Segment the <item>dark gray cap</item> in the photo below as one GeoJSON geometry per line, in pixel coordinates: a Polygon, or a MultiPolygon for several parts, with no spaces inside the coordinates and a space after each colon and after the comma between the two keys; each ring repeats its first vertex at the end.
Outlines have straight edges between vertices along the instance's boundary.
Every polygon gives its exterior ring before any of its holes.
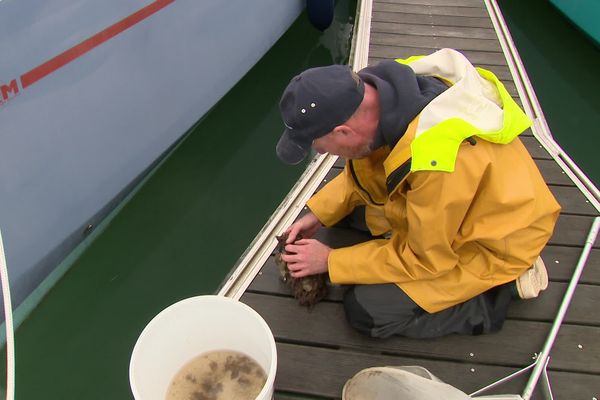
{"type": "Polygon", "coordinates": [[[364,98],[364,84],[357,74],[347,65],[331,65],[309,69],[292,79],[285,90],[280,101],[280,112],[286,128],[276,147],[277,156],[286,164],[297,164],[305,158],[314,140],[328,134],[337,126],[348,120],[354,113],[364,98]]]}

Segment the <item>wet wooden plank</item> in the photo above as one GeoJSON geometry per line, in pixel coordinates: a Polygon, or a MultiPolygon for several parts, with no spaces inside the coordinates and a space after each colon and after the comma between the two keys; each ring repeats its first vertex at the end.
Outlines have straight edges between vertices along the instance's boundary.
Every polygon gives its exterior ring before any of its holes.
{"type": "Polygon", "coordinates": [[[487,10],[482,5],[470,7],[458,7],[442,5],[432,5],[422,4],[418,5],[401,3],[374,1],[373,4],[373,11],[376,12],[412,14],[421,14],[435,16],[445,16],[466,17],[481,18],[489,21],[487,10]]]}
{"type": "Polygon", "coordinates": [[[420,36],[392,33],[376,32],[371,35],[370,40],[371,46],[376,45],[398,46],[409,47],[416,47],[433,49],[448,48],[454,48],[463,52],[470,51],[501,52],[502,50],[499,44],[496,40],[463,38],[450,38],[435,36],[420,36]]]}
{"type": "Polygon", "coordinates": [[[508,81],[502,81],[503,84],[508,92],[513,98],[518,97],[518,94],[516,86],[512,81],[512,80],[508,81]]]}
{"type": "Polygon", "coordinates": [[[565,173],[560,167],[554,160],[544,160],[536,159],[535,161],[543,177],[547,184],[552,185],[559,185],[574,186],[573,182],[565,173]]]}
{"type": "MultiPolygon", "coordinates": [[[[299,343],[371,352],[438,360],[450,360],[460,362],[473,362],[515,367],[529,365],[533,354],[540,351],[550,328],[550,323],[514,320],[507,320],[501,332],[480,336],[452,335],[435,339],[411,339],[400,337],[394,337],[386,339],[375,339],[362,335],[349,326],[344,316],[343,307],[340,303],[320,302],[311,311],[299,306],[294,299],[247,293],[240,299],[263,316],[278,340],[294,343],[299,343]]],[[[600,344],[596,339],[600,333],[600,329],[596,327],[573,325],[566,324],[561,327],[558,340],[552,352],[553,368],[573,372],[584,372],[600,374],[600,344]],[[577,357],[573,359],[573,350],[583,342],[586,350],[577,353],[577,357]]]]}
{"type": "MultiPolygon", "coordinates": [[[[412,47],[402,47],[371,44],[369,49],[370,57],[374,57],[379,59],[406,58],[415,55],[428,55],[441,48],[442,47],[436,48],[432,47],[428,48],[416,46],[412,47]]],[[[506,62],[502,53],[496,52],[470,51],[461,51],[473,64],[480,65],[480,64],[506,66],[506,62]]],[[[461,50],[459,47],[457,50],[461,50]]]]}
{"type": "Polygon", "coordinates": [[[459,16],[430,15],[418,13],[395,13],[381,12],[374,9],[372,15],[372,22],[388,22],[400,24],[404,23],[443,26],[467,27],[484,28],[493,29],[493,26],[490,20],[486,18],[459,16]]]}
{"type": "MultiPolygon", "coordinates": [[[[563,282],[550,282],[548,289],[540,293],[539,297],[532,300],[516,301],[511,304],[508,315],[509,318],[546,321],[550,322],[554,320],[558,309],[563,300],[568,284],[563,282]]],[[[600,304],[600,286],[594,285],[579,284],[565,318],[565,323],[589,325],[600,327],[600,313],[597,312],[598,304],[600,304]]],[[[600,328],[597,333],[600,334],[600,328]]]]}
{"type": "MultiPolygon", "coordinates": [[[[576,266],[581,256],[582,251],[582,247],[572,247],[548,245],[541,253],[547,267],[550,279],[565,282],[570,281],[576,266]]],[[[600,285],[600,250],[592,249],[585,265],[583,273],[581,277],[580,282],[584,284],[591,284],[600,285]]]]}
{"type": "Polygon", "coordinates": [[[326,400],[333,399],[333,397],[325,396],[309,395],[305,393],[293,393],[285,391],[279,390],[277,388],[277,381],[276,379],[275,387],[275,391],[273,397],[274,400],[326,400]]]}
{"type": "MultiPolygon", "coordinates": [[[[589,216],[569,215],[561,214],[555,226],[553,234],[549,241],[550,245],[570,246],[583,247],[594,219],[593,217],[589,216]]],[[[594,248],[600,248],[600,238],[595,241],[594,248]]]]}
{"type": "MultiPolygon", "coordinates": [[[[426,368],[440,379],[462,390],[467,394],[509,375],[517,369],[483,365],[472,363],[457,363],[445,361],[436,361],[377,354],[366,354],[358,352],[308,347],[295,344],[277,343],[280,364],[275,383],[275,388],[292,392],[309,393],[339,400],[344,383],[362,369],[377,366],[419,365],[426,368]]],[[[550,377],[556,399],[589,399],[598,394],[594,391],[598,377],[592,375],[561,372],[550,370],[550,377]]],[[[522,392],[526,384],[526,375],[515,379],[486,394],[514,394],[522,392]]],[[[540,399],[539,392],[533,399],[540,399]]]]}
{"type": "Polygon", "coordinates": [[[572,214],[593,216],[598,215],[598,211],[594,207],[577,187],[573,186],[558,186],[550,185],[549,187],[556,199],[562,207],[561,212],[565,214],[572,214]]]}
{"type": "Polygon", "coordinates": [[[532,158],[552,160],[552,157],[546,150],[539,142],[536,138],[532,136],[528,136],[520,135],[519,137],[525,146],[532,157],[532,158]]]}
{"type": "MultiPolygon", "coordinates": [[[[598,375],[570,373],[550,370],[549,373],[549,378],[555,399],[593,399],[594,397],[598,398],[598,383],[600,379],[598,375]]],[[[549,367],[552,368],[552,361],[550,361],[549,367]]],[[[539,399],[542,397],[536,397],[539,399]]]]}
{"type": "Polygon", "coordinates": [[[371,35],[382,33],[402,34],[406,35],[432,37],[461,38],[482,39],[495,40],[497,43],[497,37],[495,31],[490,28],[467,27],[457,26],[438,26],[418,24],[400,24],[389,22],[373,21],[371,25],[371,35]]]}
{"type": "Polygon", "coordinates": [[[442,6],[465,7],[484,7],[483,3],[479,0],[391,0],[379,1],[376,2],[381,2],[399,4],[423,5],[442,6]]]}

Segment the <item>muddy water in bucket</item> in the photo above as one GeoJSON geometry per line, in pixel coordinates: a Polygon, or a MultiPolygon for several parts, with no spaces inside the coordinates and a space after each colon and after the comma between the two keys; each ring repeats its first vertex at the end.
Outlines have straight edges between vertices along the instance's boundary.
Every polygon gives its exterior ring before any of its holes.
{"type": "Polygon", "coordinates": [[[254,400],[262,389],[267,379],[264,369],[254,360],[244,353],[229,351],[214,351],[198,356],[188,363],[178,372],[169,386],[166,400],[254,400]]]}
{"type": "Polygon", "coordinates": [[[130,384],[135,400],[173,400],[177,399],[196,400],[271,400],[277,366],[277,353],[273,335],[263,318],[250,307],[236,300],[227,297],[207,295],[184,299],[166,308],[151,320],[139,336],[132,353],[130,364],[130,384]]]}

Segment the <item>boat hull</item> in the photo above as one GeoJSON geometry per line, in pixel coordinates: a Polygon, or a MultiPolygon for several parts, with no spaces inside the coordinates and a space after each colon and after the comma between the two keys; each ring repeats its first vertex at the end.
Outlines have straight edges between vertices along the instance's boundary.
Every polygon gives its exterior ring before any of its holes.
{"type": "Polygon", "coordinates": [[[600,19],[600,3],[596,0],[581,0],[577,1],[563,0],[550,0],[550,2],[570,20],[575,25],[589,37],[596,45],[600,46],[600,26],[598,22],[600,19]]]}
{"type": "Polygon", "coordinates": [[[287,29],[302,11],[304,1],[257,0],[253,1],[135,0],[129,1],[21,0],[0,3],[0,224],[4,239],[15,306],[22,302],[123,198],[165,152],[249,70],[287,29]]]}

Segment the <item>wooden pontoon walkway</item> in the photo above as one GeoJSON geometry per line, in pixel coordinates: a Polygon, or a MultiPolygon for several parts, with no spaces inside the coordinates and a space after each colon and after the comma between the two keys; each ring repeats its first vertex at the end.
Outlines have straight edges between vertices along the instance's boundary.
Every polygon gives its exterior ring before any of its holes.
{"type": "MultiPolygon", "coordinates": [[[[400,337],[382,340],[368,338],[356,333],[345,321],[341,299],[344,287],[333,287],[328,298],[310,311],[300,307],[280,280],[272,257],[266,262],[241,299],[260,313],[270,326],[276,338],[278,349],[278,371],[276,381],[276,398],[340,398],[343,384],[359,370],[372,366],[395,365],[422,365],[448,383],[470,393],[530,364],[542,348],[572,273],[576,265],[593,219],[598,212],[528,130],[521,138],[534,158],[547,182],[563,209],[553,236],[543,254],[551,280],[549,288],[538,299],[513,303],[503,330],[499,333],[474,337],[452,336],[434,340],[413,340],[400,337]]],[[[518,98],[508,66],[485,6],[481,0],[387,0],[375,2],[373,6],[369,53],[369,65],[384,59],[430,53],[445,46],[461,50],[474,64],[490,69],[497,74],[514,96],[518,98]]],[[[548,369],[555,399],[592,399],[600,396],[600,248],[597,240],[552,351],[548,369]]],[[[342,246],[368,239],[355,232],[336,228],[319,232],[320,238],[334,246],[342,246]]],[[[527,378],[526,374],[495,389],[495,393],[522,394],[527,378]]],[[[339,160],[329,173],[327,181],[341,171],[342,164],[339,160]]],[[[537,392],[533,398],[543,398],[537,392]]]]}

